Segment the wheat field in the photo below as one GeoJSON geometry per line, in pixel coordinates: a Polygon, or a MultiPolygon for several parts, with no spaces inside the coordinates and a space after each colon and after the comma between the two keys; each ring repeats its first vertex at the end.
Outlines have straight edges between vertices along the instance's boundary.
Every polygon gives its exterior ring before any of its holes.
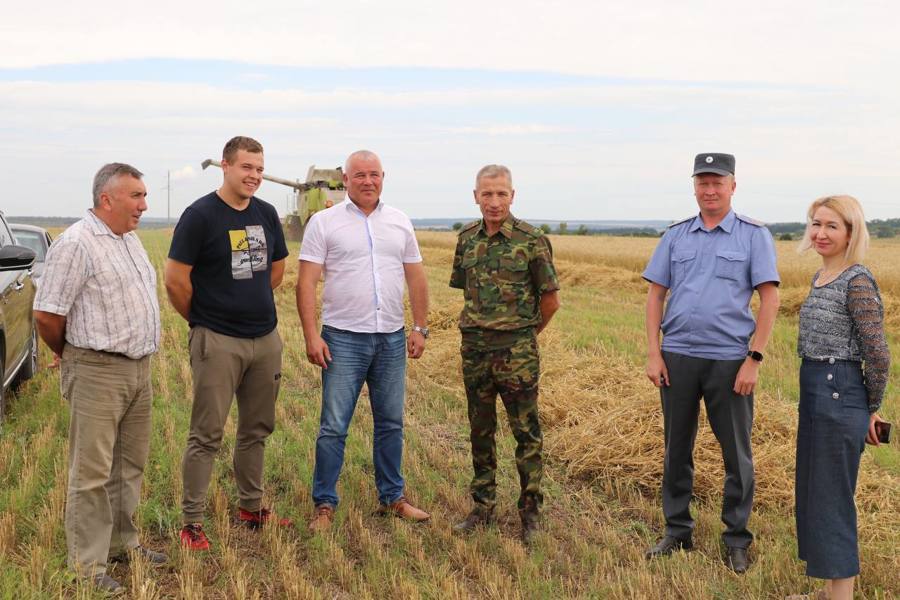
{"type": "MultiPolygon", "coordinates": [[[[371,413],[364,397],[350,430],[335,529],[325,536],[310,536],[304,526],[311,513],[310,489],[320,392],[319,370],[308,364],[294,301],[297,246],[293,243],[283,286],[275,291],[285,348],[276,429],[267,446],[266,503],[295,521],[297,527],[269,527],[258,533],[235,526],[236,497],[229,456],[234,442],[234,418],[230,419],[210,490],[207,526],[214,548],[207,554],[189,554],[178,548],[182,458],[190,413],[190,372],[187,353],[187,327],[165,300],[161,268],[172,231],[149,231],[140,233],[159,271],[163,329],[160,352],[154,360],[154,427],[138,521],[147,546],[170,553],[170,564],[156,568],[139,562],[111,570],[135,598],[584,598],[689,599],[776,598],[813,589],[796,557],[792,510],[798,361],[795,355],[798,310],[817,260],[796,254],[794,244],[778,241],[783,306],[761,373],[753,438],[757,475],[757,500],[749,528],[756,534],[750,572],[739,576],[724,568],[719,538],[722,470],[718,449],[708,426],[702,423],[696,446],[695,551],[647,563],[642,554],[663,530],[659,493],[662,465],[662,422],[658,393],[643,375],[644,347],[643,314],[646,285],[639,276],[657,240],[636,238],[551,236],[562,284],[562,308],[541,339],[542,373],[541,406],[546,456],[544,530],[530,550],[519,544],[514,444],[502,417],[498,433],[498,522],[496,527],[462,538],[450,529],[471,507],[466,490],[470,473],[466,405],[459,364],[456,317],[462,304],[461,293],[447,287],[455,237],[448,233],[418,233],[430,284],[432,336],[422,359],[409,362],[404,467],[410,498],[434,515],[430,524],[414,525],[373,515],[377,506],[371,459],[371,413]]],[[[93,598],[95,593],[66,573],[63,517],[65,499],[68,409],[59,395],[57,373],[46,368],[16,393],[0,435],[0,598],[93,598]]],[[[900,598],[900,455],[896,443],[864,453],[857,496],[862,570],[856,597],[868,599],[900,598]]],[[[867,261],[883,290],[894,366],[882,416],[899,421],[900,339],[900,241],[877,240],[867,261]]]]}

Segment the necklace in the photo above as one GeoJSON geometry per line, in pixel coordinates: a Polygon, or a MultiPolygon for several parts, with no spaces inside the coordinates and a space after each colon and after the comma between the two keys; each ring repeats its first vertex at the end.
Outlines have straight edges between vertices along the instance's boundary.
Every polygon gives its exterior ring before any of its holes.
{"type": "Polygon", "coordinates": [[[848,264],[843,263],[836,269],[830,270],[823,268],[820,272],[817,278],[816,283],[819,287],[833,281],[848,268],[848,264]]]}

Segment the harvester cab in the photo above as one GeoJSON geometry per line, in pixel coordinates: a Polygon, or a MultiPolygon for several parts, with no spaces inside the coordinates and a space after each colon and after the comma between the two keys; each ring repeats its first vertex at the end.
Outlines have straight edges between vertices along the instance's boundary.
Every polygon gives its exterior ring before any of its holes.
{"type": "MultiPolygon", "coordinates": [[[[294,210],[285,217],[284,226],[286,238],[291,241],[301,241],[305,227],[312,215],[321,210],[343,201],[345,197],[342,168],[321,169],[312,164],[308,170],[305,182],[285,179],[267,174],[263,174],[263,179],[289,187],[294,190],[293,203],[294,210]]],[[[204,170],[211,165],[221,167],[221,162],[213,159],[206,159],[200,164],[204,170]]]]}

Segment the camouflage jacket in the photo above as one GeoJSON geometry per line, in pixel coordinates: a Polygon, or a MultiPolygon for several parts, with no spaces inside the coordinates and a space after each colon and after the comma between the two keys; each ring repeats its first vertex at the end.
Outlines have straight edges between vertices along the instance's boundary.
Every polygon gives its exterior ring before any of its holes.
{"type": "Polygon", "coordinates": [[[461,329],[484,329],[506,331],[535,327],[542,322],[539,307],[541,295],[559,289],[557,274],[552,261],[551,243],[541,230],[510,215],[495,235],[488,237],[481,219],[469,224],[460,231],[449,286],[464,290],[464,304],[459,323],[461,329]]]}

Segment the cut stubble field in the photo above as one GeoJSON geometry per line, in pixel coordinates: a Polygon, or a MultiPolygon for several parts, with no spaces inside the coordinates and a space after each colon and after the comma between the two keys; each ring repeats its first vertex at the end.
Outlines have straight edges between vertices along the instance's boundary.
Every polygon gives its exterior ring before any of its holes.
{"type": "MultiPolygon", "coordinates": [[[[408,363],[404,467],[410,498],[433,514],[431,524],[415,525],[374,515],[377,506],[371,458],[371,412],[364,392],[348,440],[335,529],[327,535],[311,536],[304,526],[311,512],[310,485],[321,390],[319,370],[308,363],[294,302],[297,246],[293,244],[284,283],[276,292],[280,331],[285,345],[276,430],[266,448],[267,503],[296,522],[296,528],[269,527],[256,534],[235,525],[236,497],[229,456],[234,444],[234,410],[210,488],[207,524],[214,550],[204,554],[189,554],[179,549],[181,464],[190,413],[190,370],[187,353],[187,326],[166,302],[161,269],[172,232],[148,231],[140,234],[158,270],[163,329],[160,352],[154,360],[154,428],[138,520],[148,546],[170,553],[171,563],[158,569],[139,562],[112,570],[135,598],[722,598],[775,598],[812,588],[796,556],[792,510],[798,362],[795,350],[798,311],[817,259],[797,256],[791,243],[777,243],[783,281],[781,314],[761,372],[753,439],[757,476],[757,500],[750,527],[756,535],[750,572],[738,577],[723,567],[720,548],[721,457],[708,426],[702,422],[696,448],[695,551],[647,563],[642,554],[662,530],[659,488],[662,466],[662,420],[658,393],[643,375],[645,283],[639,277],[656,239],[551,236],[563,289],[561,310],[541,339],[542,372],[541,405],[546,457],[544,531],[528,551],[518,542],[518,482],[513,458],[514,442],[504,422],[498,432],[499,474],[498,526],[464,537],[452,534],[451,525],[468,511],[470,465],[465,397],[461,382],[457,320],[462,294],[447,287],[455,237],[447,233],[418,232],[430,284],[432,336],[422,359],[408,363]]],[[[17,393],[0,436],[0,598],[92,598],[94,594],[66,573],[63,513],[65,500],[68,408],[59,395],[57,372],[46,369],[17,393]]],[[[895,446],[864,452],[857,498],[862,566],[858,598],[900,598],[900,455],[895,446]]],[[[883,289],[894,364],[883,417],[897,423],[900,411],[896,404],[900,367],[900,242],[878,240],[868,262],[883,289]]]]}

